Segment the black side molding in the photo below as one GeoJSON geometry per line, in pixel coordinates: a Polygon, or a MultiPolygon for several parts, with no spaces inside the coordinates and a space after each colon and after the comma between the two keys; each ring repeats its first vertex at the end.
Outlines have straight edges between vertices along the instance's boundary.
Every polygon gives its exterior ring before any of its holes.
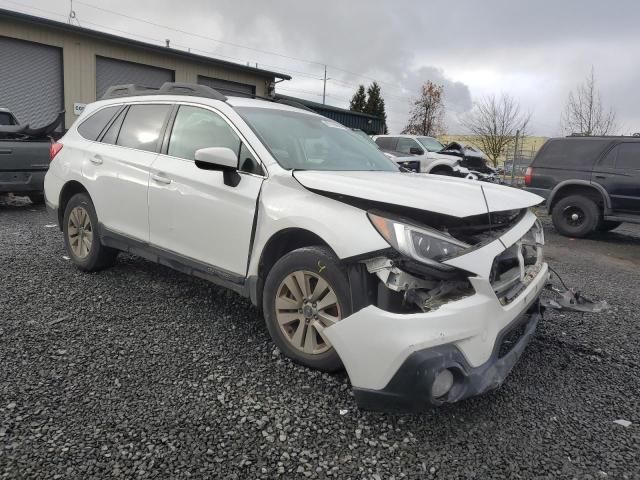
{"type": "Polygon", "coordinates": [[[171,268],[186,274],[204,279],[235,292],[245,297],[249,297],[248,285],[244,276],[238,275],[179,254],[174,253],[110,230],[101,224],[99,228],[100,240],[103,245],[110,247],[142,257],[148,260],[171,268]]]}

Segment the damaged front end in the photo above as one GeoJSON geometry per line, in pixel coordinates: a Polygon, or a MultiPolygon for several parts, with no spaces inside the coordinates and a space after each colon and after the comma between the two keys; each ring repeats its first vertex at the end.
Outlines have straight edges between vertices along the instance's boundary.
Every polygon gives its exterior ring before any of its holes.
{"type": "MultiPolygon", "coordinates": [[[[354,314],[325,331],[347,368],[358,404],[364,409],[413,411],[462,400],[497,388],[503,383],[529,343],[542,316],[541,296],[549,282],[550,272],[543,255],[544,235],[541,223],[528,208],[461,219],[452,219],[425,213],[422,218],[441,221],[434,227],[418,223],[417,218],[401,218],[382,212],[369,212],[371,222],[392,247],[369,258],[358,259],[351,271],[360,270],[359,279],[350,274],[351,283],[367,284],[368,299],[354,314]]],[[[558,305],[588,308],[580,294],[575,300],[558,301],[558,305]]]]}

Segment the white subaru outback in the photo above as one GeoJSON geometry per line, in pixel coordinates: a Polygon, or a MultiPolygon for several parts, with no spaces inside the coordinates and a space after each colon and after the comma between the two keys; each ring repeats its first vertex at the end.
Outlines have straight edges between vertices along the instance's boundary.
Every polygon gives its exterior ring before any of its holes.
{"type": "Polygon", "coordinates": [[[334,121],[296,106],[258,99],[228,98],[204,86],[170,83],[157,90],[144,90],[132,85],[112,87],[102,100],[89,105],[63,138],[51,147],[52,162],[45,179],[46,202],[58,220],[70,258],[80,270],[93,271],[113,264],[119,251],[126,251],[229,288],[247,297],[263,311],[270,336],[283,353],[300,363],[323,371],[347,370],[358,404],[363,408],[412,410],[457,401],[495,388],[503,382],[530,339],[541,317],[538,299],[550,275],[542,254],[543,231],[530,207],[542,201],[541,197],[512,188],[448,177],[403,172],[373,145],[334,121]]]}

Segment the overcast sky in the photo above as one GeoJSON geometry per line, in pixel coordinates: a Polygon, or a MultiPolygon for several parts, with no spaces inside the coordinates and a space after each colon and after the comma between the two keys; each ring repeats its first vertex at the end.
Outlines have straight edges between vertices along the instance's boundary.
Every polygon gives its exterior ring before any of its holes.
{"type": "MultiPolygon", "coordinates": [[[[593,66],[604,103],[615,109],[622,133],[640,132],[640,0],[548,0],[418,1],[328,0],[316,1],[294,0],[207,0],[73,1],[79,25],[155,43],[169,39],[174,47],[259,66],[292,75],[294,80],[278,84],[278,92],[322,102],[323,64],[328,64],[327,103],[344,108],[358,84],[378,79],[387,105],[390,132],[400,132],[407,119],[411,98],[419,92],[420,84],[429,79],[444,85],[448,112],[447,121],[450,133],[464,133],[457,120],[482,96],[506,92],[518,99],[525,110],[532,111],[532,134],[545,135],[560,134],[560,116],[570,90],[583,80],[593,66]],[[126,15],[98,10],[96,6],[126,15]],[[166,29],[162,25],[189,33],[166,29]]],[[[64,21],[69,10],[69,0],[0,0],[0,7],[64,21]]]]}

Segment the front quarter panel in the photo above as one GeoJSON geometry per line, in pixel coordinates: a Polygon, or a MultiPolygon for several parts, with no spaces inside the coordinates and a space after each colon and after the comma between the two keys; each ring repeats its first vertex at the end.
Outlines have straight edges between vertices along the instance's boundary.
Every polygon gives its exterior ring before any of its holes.
{"type": "Polygon", "coordinates": [[[274,175],[264,182],[259,203],[257,224],[253,252],[249,269],[249,275],[256,275],[262,251],[271,237],[284,229],[297,228],[312,232],[324,240],[341,259],[389,248],[389,244],[384,240],[371,224],[365,211],[309,191],[301,185],[288,172],[280,175],[274,175]]]}

